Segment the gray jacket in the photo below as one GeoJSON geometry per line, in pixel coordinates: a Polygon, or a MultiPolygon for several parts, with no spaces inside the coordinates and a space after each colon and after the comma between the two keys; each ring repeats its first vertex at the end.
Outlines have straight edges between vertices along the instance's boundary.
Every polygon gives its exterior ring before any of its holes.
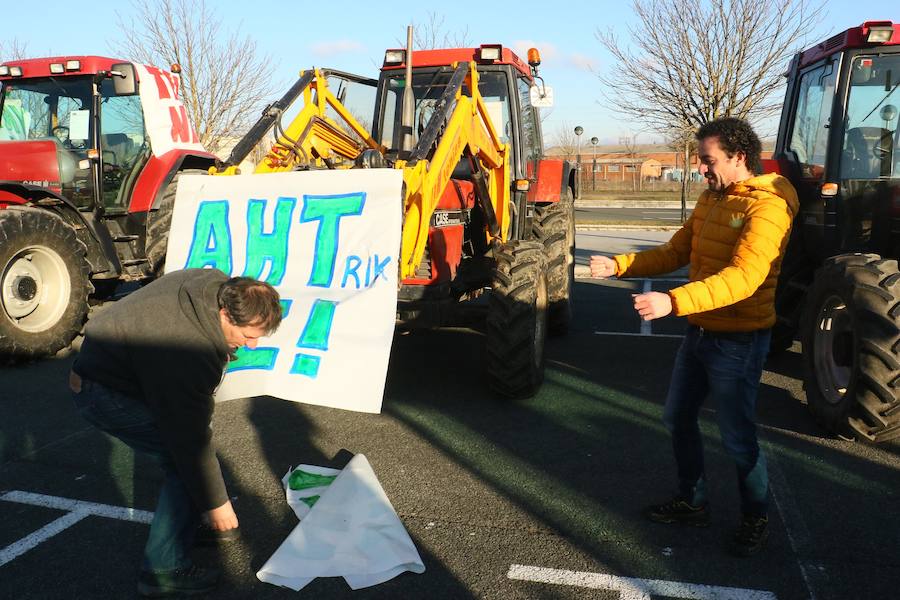
{"type": "Polygon", "coordinates": [[[228,499],[218,462],[212,446],[210,423],[214,406],[212,395],[221,381],[229,353],[220,322],[217,301],[217,290],[228,277],[220,271],[211,269],[189,269],[168,274],[137,291],[107,306],[88,322],[83,345],[72,369],[81,376],[141,400],[157,418],[160,432],[181,477],[199,510],[205,511],[223,505],[228,499]]]}

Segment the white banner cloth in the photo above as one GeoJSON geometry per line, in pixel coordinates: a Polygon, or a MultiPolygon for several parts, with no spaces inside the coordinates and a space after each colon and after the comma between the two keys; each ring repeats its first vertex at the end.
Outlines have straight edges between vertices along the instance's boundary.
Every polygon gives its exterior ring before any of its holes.
{"type": "Polygon", "coordinates": [[[232,276],[243,275],[270,282],[281,294],[284,318],[276,334],[260,340],[257,349],[240,348],[215,396],[217,401],[265,395],[288,400],[371,413],[380,412],[396,316],[398,265],[401,232],[402,172],[391,169],[338,170],[229,176],[184,175],[179,180],[167,252],[166,270],[214,267],[232,276]]]}
{"type": "MultiPolygon", "coordinates": [[[[298,591],[317,577],[343,577],[351,588],[355,590],[387,581],[406,571],[423,574],[425,568],[417,549],[391,504],[364,455],[358,453],[327,487],[316,489],[322,492],[319,499],[256,575],[262,581],[298,591]]],[[[291,500],[291,492],[285,476],[286,497],[291,500]]],[[[326,475],[336,471],[320,467],[319,473],[326,475]]]]}

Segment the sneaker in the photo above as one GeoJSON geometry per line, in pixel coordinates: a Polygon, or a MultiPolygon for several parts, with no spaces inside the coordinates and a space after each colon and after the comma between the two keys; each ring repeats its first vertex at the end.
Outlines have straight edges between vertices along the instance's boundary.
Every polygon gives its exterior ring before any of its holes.
{"type": "Polygon", "coordinates": [[[703,527],[708,526],[710,519],[708,505],[693,506],[681,498],[675,498],[665,503],[649,506],[644,511],[644,516],[653,522],[669,524],[677,523],[703,527]]]}
{"type": "Polygon", "coordinates": [[[214,546],[221,544],[225,544],[233,542],[239,539],[240,535],[240,529],[238,528],[222,531],[212,529],[204,524],[200,524],[196,530],[193,543],[195,547],[214,546]]]}
{"type": "Polygon", "coordinates": [[[206,593],[214,589],[220,576],[220,570],[213,568],[206,568],[193,565],[187,568],[164,572],[144,571],[140,573],[138,584],[138,594],[144,597],[162,597],[174,595],[194,595],[206,593]]]}
{"type": "Polygon", "coordinates": [[[768,537],[768,520],[766,516],[758,517],[745,515],[742,519],[740,526],[735,532],[729,546],[730,551],[736,556],[745,557],[755,554],[763,547],[768,537]]]}

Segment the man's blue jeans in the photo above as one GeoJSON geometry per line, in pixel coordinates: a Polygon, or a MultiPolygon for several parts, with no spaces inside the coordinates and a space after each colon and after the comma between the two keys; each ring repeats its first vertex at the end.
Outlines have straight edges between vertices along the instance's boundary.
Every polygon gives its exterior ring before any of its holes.
{"type": "Polygon", "coordinates": [[[699,409],[706,399],[712,399],[717,405],[717,418],[724,448],[736,464],[743,514],[753,516],[767,515],[768,499],[768,479],[765,459],[758,444],[755,420],[757,396],[763,365],[768,352],[771,336],[770,329],[741,333],[716,333],[691,325],[677,354],[664,411],[664,423],[671,433],[679,480],[679,495],[693,505],[705,504],[707,500],[702,438],[698,424],[699,409]]]}
{"type": "Polygon", "coordinates": [[[192,561],[189,554],[201,513],[196,508],[177,472],[169,454],[163,443],[156,420],[147,407],[138,400],[89,380],[83,378],[81,392],[72,394],[77,410],[83,418],[99,429],[119,439],[136,451],[152,457],[163,469],[165,477],[145,548],[142,569],[147,571],[164,572],[189,567],[192,561]]]}

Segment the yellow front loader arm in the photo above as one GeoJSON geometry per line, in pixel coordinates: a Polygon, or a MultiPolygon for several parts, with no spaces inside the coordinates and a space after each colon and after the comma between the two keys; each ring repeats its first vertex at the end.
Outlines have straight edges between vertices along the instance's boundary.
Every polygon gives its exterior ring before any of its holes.
{"type": "MultiPolygon", "coordinates": [[[[416,147],[405,160],[397,160],[392,167],[402,169],[405,184],[404,215],[400,261],[401,280],[413,276],[425,252],[432,215],[460,159],[471,161],[477,196],[488,222],[487,241],[507,241],[510,222],[509,146],[500,140],[478,89],[478,75],[475,62],[454,66],[455,71],[416,147]],[[469,97],[463,94],[464,85],[470,91],[469,97]]],[[[270,129],[275,128],[276,141],[253,173],[285,172],[302,167],[348,168],[366,146],[379,152],[384,156],[387,152],[329,90],[326,79],[318,69],[304,72],[282,100],[267,109],[262,118],[238,144],[223,167],[210,169],[211,174],[229,175],[237,173],[237,166],[270,129]],[[285,129],[281,127],[281,115],[302,93],[303,107],[285,129]],[[329,105],[359,140],[325,113],[329,105]],[[333,161],[337,156],[345,160],[337,164],[333,161]]]]}
{"type": "Polygon", "coordinates": [[[484,170],[487,176],[483,186],[475,185],[483,209],[495,216],[494,226],[485,234],[489,242],[494,239],[505,242],[508,235],[510,221],[509,200],[510,193],[508,144],[501,142],[478,90],[478,73],[472,61],[468,65],[463,82],[471,93],[470,98],[462,94],[462,85],[453,85],[463,71],[459,66],[447,89],[452,96],[453,105],[449,105],[443,97],[427,126],[411,161],[398,161],[396,166],[404,169],[404,181],[406,185],[405,214],[402,236],[400,268],[402,278],[412,277],[425,252],[431,218],[456,166],[463,155],[475,162],[476,177],[484,170]],[[430,159],[416,160],[417,152],[427,151],[429,143],[426,135],[430,128],[441,129],[435,138],[436,147],[430,159]],[[443,106],[453,110],[444,124],[443,106]]]}
{"type": "Polygon", "coordinates": [[[369,147],[383,154],[387,150],[375,141],[371,135],[330,91],[327,81],[328,75],[366,79],[340,72],[312,69],[301,72],[300,77],[282,97],[263,111],[263,115],[235,146],[227,160],[209,170],[212,175],[237,175],[239,164],[259,146],[270,131],[274,129],[275,141],[255,169],[254,173],[284,172],[304,168],[348,168],[364,148],[369,147]],[[284,115],[302,96],[302,107],[285,129],[282,125],[284,115]],[[327,110],[330,106],[343,121],[346,128],[328,116],[327,110]],[[348,159],[336,164],[334,158],[348,159]],[[347,130],[357,133],[358,139],[347,130]]]}
{"type": "Polygon", "coordinates": [[[353,132],[370,148],[384,152],[383,148],[330,91],[326,81],[318,69],[314,69],[314,77],[308,86],[303,90],[304,106],[287,128],[281,131],[276,141],[254,172],[259,173],[280,172],[294,170],[299,166],[315,164],[321,166],[321,162],[330,163],[336,155],[352,162],[363,149],[359,142],[336,122],[327,115],[326,110],[329,105],[353,132]]]}

